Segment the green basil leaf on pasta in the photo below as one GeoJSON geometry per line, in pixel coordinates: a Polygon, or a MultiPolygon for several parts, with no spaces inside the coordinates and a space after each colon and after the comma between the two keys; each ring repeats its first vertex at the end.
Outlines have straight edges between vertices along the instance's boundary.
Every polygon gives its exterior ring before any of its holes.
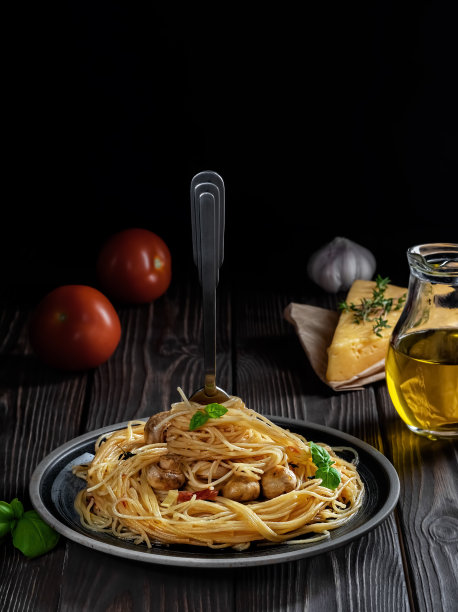
{"type": "Polygon", "coordinates": [[[331,458],[327,450],[311,441],[309,444],[312,456],[312,461],[318,468],[315,475],[315,478],[322,478],[322,486],[334,490],[340,483],[341,479],[340,474],[335,468],[331,467],[335,462],[331,458]]]}
{"type": "Polygon", "coordinates": [[[224,415],[228,410],[228,409],[220,404],[216,403],[212,403],[207,405],[201,410],[196,411],[192,417],[190,421],[189,430],[194,430],[203,425],[211,418],[218,418],[224,415]]]}
{"type": "Polygon", "coordinates": [[[209,416],[206,412],[202,410],[199,410],[195,412],[190,421],[189,428],[190,431],[194,430],[203,425],[207,422],[210,417],[209,416]]]}
{"type": "Polygon", "coordinates": [[[321,485],[331,490],[335,489],[339,486],[341,479],[340,474],[335,468],[331,467],[324,467],[318,468],[315,477],[323,479],[321,485]]]}
{"type": "Polygon", "coordinates": [[[211,403],[205,407],[205,411],[209,416],[211,418],[218,418],[224,415],[228,410],[227,408],[218,403],[211,403]]]}
{"type": "Polygon", "coordinates": [[[330,456],[326,449],[321,446],[314,443],[315,442],[310,442],[309,445],[311,450],[312,458],[313,463],[318,467],[323,467],[321,466],[328,465],[332,461],[330,456]]]}

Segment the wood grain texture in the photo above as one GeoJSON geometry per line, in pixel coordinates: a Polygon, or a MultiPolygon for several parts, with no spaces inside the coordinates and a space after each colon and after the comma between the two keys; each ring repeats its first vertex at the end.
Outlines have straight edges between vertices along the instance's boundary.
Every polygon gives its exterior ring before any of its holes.
{"type": "MultiPolygon", "coordinates": [[[[293,299],[303,299],[305,303],[333,307],[335,296],[292,294],[243,287],[243,292],[224,281],[218,289],[218,384],[242,397],[248,406],[263,413],[307,420],[339,429],[365,440],[392,459],[402,482],[401,499],[397,511],[369,534],[330,553],[290,563],[223,570],[201,570],[134,563],[93,551],[62,538],[56,549],[39,559],[27,560],[7,542],[0,547],[0,609],[7,611],[148,611],[245,612],[325,610],[372,612],[427,610],[452,611],[456,602],[457,515],[456,446],[450,443],[433,443],[410,434],[394,412],[383,381],[360,391],[334,393],[315,376],[291,325],[283,319],[283,308],[293,299]]],[[[57,446],[75,436],[98,427],[163,410],[178,399],[177,385],[189,393],[202,384],[203,367],[200,287],[192,274],[174,282],[167,294],[153,304],[138,307],[118,306],[122,325],[122,340],[112,359],[92,372],[73,375],[52,371],[40,364],[31,353],[26,334],[28,310],[12,305],[0,309],[0,457],[4,466],[1,498],[26,497],[29,478],[39,460],[57,446]]]]}
{"type": "MultiPolygon", "coordinates": [[[[84,407],[87,381],[87,375],[61,373],[50,369],[39,362],[30,351],[27,328],[28,311],[7,308],[2,311],[0,323],[1,350],[0,389],[0,459],[2,479],[0,499],[9,501],[16,496],[22,501],[26,510],[31,509],[28,491],[28,485],[33,471],[43,457],[60,445],[78,434],[84,407]]],[[[29,560],[13,547],[9,535],[0,547],[0,610],[28,610],[40,612],[57,609],[59,596],[59,581],[65,561],[66,543],[62,538],[55,550],[45,557],[29,560]]]]}
{"type": "Polygon", "coordinates": [[[60,610],[76,612],[86,610],[95,612],[135,610],[135,611],[180,612],[191,610],[223,612],[233,609],[233,595],[232,572],[222,570],[198,570],[191,568],[181,568],[137,563],[107,556],[95,551],[91,552],[89,563],[87,550],[75,544],[71,544],[69,560],[61,593],[60,610]]]}
{"type": "Polygon", "coordinates": [[[455,611],[458,599],[458,478],[458,451],[456,443],[449,441],[432,441],[410,432],[397,414],[385,386],[378,389],[378,404],[382,413],[392,461],[401,479],[400,520],[415,603],[419,610],[438,610],[449,612],[455,611]]]}
{"type": "Polygon", "coordinates": [[[389,525],[385,523],[367,535],[359,539],[340,550],[305,560],[273,566],[250,568],[242,573],[237,583],[237,610],[272,612],[279,610],[291,612],[323,610],[347,610],[364,612],[368,610],[392,610],[398,612],[410,610],[405,583],[398,563],[390,564],[383,557],[389,544],[397,548],[396,535],[389,525]],[[380,541],[386,541],[386,547],[379,548],[380,541]]]}
{"type": "Polygon", "coordinates": [[[59,445],[75,436],[79,430],[86,395],[88,375],[84,373],[65,373],[49,368],[38,360],[31,351],[28,341],[28,316],[21,316],[11,313],[10,325],[6,320],[3,325],[8,328],[8,333],[4,335],[1,350],[2,367],[0,372],[1,420],[1,446],[0,451],[3,464],[13,469],[6,469],[5,495],[13,495],[18,492],[25,496],[31,473],[41,459],[59,445]]]}
{"type": "MultiPolygon", "coordinates": [[[[317,389],[316,375],[306,363],[298,340],[283,319],[284,297],[256,292],[253,296],[246,292],[241,303],[236,303],[237,339],[236,364],[238,393],[250,407],[261,412],[306,420],[336,428],[361,438],[377,448],[383,450],[375,396],[371,388],[356,392],[337,393],[329,391],[317,398],[311,390],[317,389]]],[[[409,610],[409,604],[400,548],[394,519],[391,515],[378,529],[350,545],[314,559],[293,564],[293,572],[302,571],[303,577],[287,576],[280,587],[286,567],[254,570],[261,573],[256,582],[262,580],[263,610],[280,609],[278,601],[269,608],[267,602],[274,602],[278,591],[283,599],[282,604],[287,610],[318,609],[322,606],[326,609],[360,610],[375,609],[409,610]],[[316,568],[326,562],[333,571],[316,568]],[[397,588],[388,590],[383,587],[389,582],[397,588]],[[333,588],[329,588],[329,575],[333,575],[333,588]],[[268,576],[269,571],[276,572],[275,580],[268,576]],[[295,586],[288,588],[287,583],[295,586]]]]}

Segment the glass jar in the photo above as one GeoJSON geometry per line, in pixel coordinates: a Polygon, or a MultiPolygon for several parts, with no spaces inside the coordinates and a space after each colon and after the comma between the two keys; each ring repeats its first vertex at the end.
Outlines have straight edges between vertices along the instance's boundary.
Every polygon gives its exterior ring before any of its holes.
{"type": "Polygon", "coordinates": [[[408,293],[404,309],[392,333],[386,359],[386,378],[389,394],[397,411],[410,430],[433,439],[458,437],[458,244],[437,244],[418,245],[408,249],[407,255],[410,271],[408,293]]]}

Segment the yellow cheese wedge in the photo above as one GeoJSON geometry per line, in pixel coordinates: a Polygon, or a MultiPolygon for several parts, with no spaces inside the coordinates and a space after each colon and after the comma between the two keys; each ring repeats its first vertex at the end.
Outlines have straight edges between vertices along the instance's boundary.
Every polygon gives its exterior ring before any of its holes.
{"type": "MultiPolygon", "coordinates": [[[[398,310],[392,309],[385,317],[390,327],[381,329],[381,337],[377,336],[373,329],[374,323],[369,321],[363,321],[358,324],[354,324],[354,312],[341,312],[331,344],[328,349],[328,363],[326,377],[328,381],[346,381],[379,363],[384,361],[392,331],[402,311],[402,307],[398,310]]],[[[360,305],[363,298],[371,299],[376,285],[375,281],[355,280],[349,291],[346,300],[348,304],[360,305]]],[[[406,294],[407,289],[393,285],[388,285],[384,294],[386,298],[398,298],[406,294]]]]}

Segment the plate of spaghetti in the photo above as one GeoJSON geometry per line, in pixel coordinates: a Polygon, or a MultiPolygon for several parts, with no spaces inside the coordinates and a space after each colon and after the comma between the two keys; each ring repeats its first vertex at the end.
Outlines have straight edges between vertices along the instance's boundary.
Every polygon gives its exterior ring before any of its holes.
{"type": "Polygon", "coordinates": [[[173,404],[168,411],[154,413],[151,417],[115,424],[80,436],[58,448],[42,461],[33,473],[29,489],[33,505],[42,518],[64,536],[89,548],[136,561],[179,566],[224,567],[271,564],[307,557],[326,552],[348,543],[375,528],[392,512],[399,497],[399,479],[391,463],[376,449],[354,437],[336,430],[302,421],[263,415],[247,407],[241,399],[234,396],[222,404],[203,406],[190,402],[179,388],[182,401],[173,404]]]}

